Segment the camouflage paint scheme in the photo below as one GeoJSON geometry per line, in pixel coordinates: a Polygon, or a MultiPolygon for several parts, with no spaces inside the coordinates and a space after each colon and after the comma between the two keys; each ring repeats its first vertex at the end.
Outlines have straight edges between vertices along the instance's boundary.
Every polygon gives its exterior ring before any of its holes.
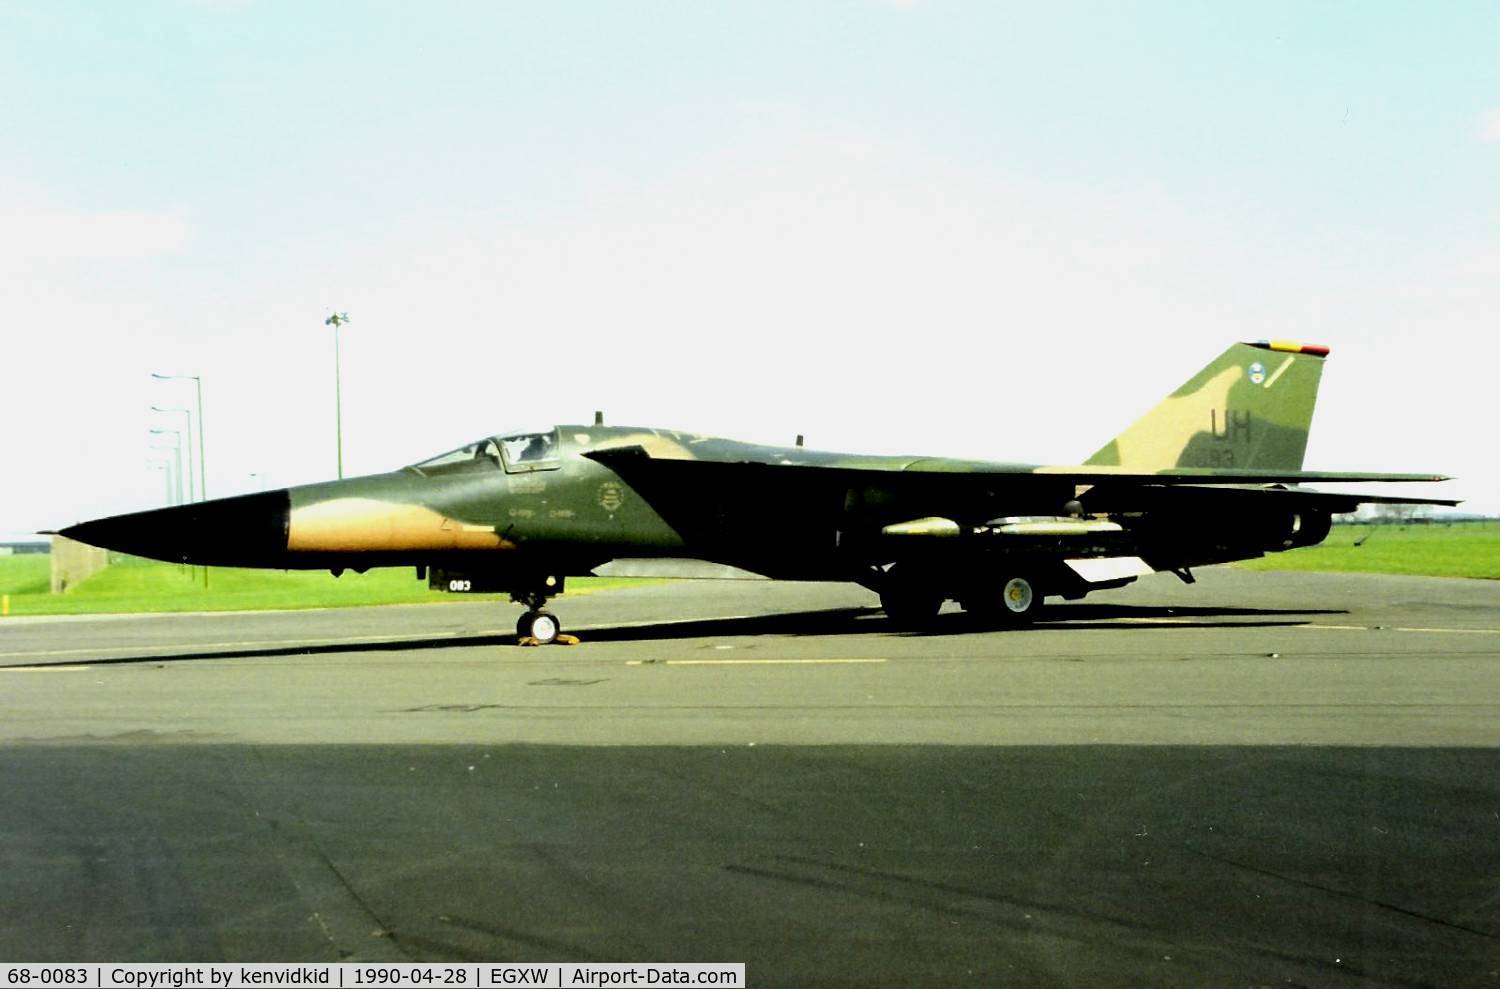
{"type": "Polygon", "coordinates": [[[1302,344],[1276,341],[1263,346],[1236,344],[1085,462],[1090,465],[1127,466],[1141,471],[1192,467],[1215,468],[1258,467],[1296,470],[1301,469],[1323,366],[1323,355],[1302,352],[1302,344]]]}
{"type": "Polygon", "coordinates": [[[976,604],[1009,575],[1024,574],[1039,593],[1075,597],[1150,570],[1179,570],[1322,541],[1332,513],[1351,511],[1364,501],[1424,501],[1315,492],[1286,486],[1308,481],[1434,481],[1440,475],[1304,472],[1301,468],[1326,348],[1266,342],[1235,345],[1080,466],[1061,467],[934,458],[865,456],[758,445],[676,431],[568,424],[547,433],[493,438],[394,472],[97,520],[64,530],[70,538],[153,558],[219,565],[343,570],[408,565],[430,573],[435,587],[510,592],[536,609],[570,577],[620,558],[689,558],[727,564],[773,578],[855,581],[898,599],[898,588],[976,604]],[[1087,580],[1072,560],[1137,560],[1087,580]],[[546,454],[528,459],[520,444],[546,454]]]}

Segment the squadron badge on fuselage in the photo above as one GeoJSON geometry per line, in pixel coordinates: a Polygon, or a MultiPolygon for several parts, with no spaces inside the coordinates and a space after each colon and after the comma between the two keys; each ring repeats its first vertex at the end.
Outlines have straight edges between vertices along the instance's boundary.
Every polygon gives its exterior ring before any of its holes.
{"type": "Polygon", "coordinates": [[[619,483],[614,481],[605,481],[599,486],[597,500],[599,505],[607,512],[612,514],[620,508],[625,498],[623,486],[619,483]]]}

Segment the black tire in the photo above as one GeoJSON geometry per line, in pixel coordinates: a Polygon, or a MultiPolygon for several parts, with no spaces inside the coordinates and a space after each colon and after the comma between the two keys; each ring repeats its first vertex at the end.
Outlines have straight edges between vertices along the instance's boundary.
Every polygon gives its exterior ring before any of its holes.
{"type": "Polygon", "coordinates": [[[1009,624],[1026,624],[1035,619],[1040,611],[1043,603],[1043,594],[1029,577],[1017,575],[1005,579],[1000,585],[1000,597],[997,610],[1000,616],[1009,624]]]}
{"type": "Polygon", "coordinates": [[[969,591],[962,601],[965,611],[999,625],[1010,626],[1026,624],[1034,620],[1041,611],[1044,595],[1031,578],[1023,575],[1011,575],[969,591]]]}
{"type": "Polygon", "coordinates": [[[524,639],[532,636],[532,627],[536,614],[535,612],[527,611],[520,616],[516,625],[516,634],[518,639],[524,639]]]}
{"type": "Polygon", "coordinates": [[[930,626],[935,620],[945,600],[943,593],[925,588],[913,582],[894,580],[881,590],[880,599],[882,607],[891,623],[903,628],[922,628],[930,626]]]}

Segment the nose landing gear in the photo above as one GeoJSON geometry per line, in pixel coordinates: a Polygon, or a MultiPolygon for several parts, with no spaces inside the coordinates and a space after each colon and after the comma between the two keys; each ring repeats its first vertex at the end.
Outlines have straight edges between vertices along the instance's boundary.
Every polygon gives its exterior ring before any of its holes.
{"type": "Polygon", "coordinates": [[[526,645],[546,645],[557,641],[561,634],[560,621],[550,612],[536,607],[522,614],[517,622],[516,633],[519,643],[526,645]]]}
{"type": "Polygon", "coordinates": [[[430,589],[453,593],[508,594],[512,602],[523,605],[526,609],[516,624],[518,644],[531,646],[554,644],[578,644],[578,638],[562,633],[559,619],[545,608],[547,600],[564,592],[564,578],[561,574],[530,571],[451,570],[435,566],[430,568],[418,567],[418,579],[428,579],[430,589]]]}

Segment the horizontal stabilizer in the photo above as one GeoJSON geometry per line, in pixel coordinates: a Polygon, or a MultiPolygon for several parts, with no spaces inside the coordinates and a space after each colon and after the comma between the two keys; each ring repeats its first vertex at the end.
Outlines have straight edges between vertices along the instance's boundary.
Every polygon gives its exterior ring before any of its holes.
{"type": "Polygon", "coordinates": [[[1426,506],[1455,507],[1462,504],[1462,500],[1421,498],[1402,496],[1363,495],[1355,494],[1345,494],[1329,492],[1307,492],[1303,494],[1319,495],[1328,498],[1344,498],[1354,500],[1362,504],[1422,505],[1426,506]]]}
{"type": "Polygon", "coordinates": [[[1140,472],[1122,468],[1074,467],[1045,467],[1037,469],[1037,473],[1049,476],[1066,476],[1086,483],[1120,479],[1159,484],[1253,484],[1286,483],[1429,483],[1451,480],[1450,476],[1440,474],[1238,469],[1228,468],[1175,468],[1152,472],[1140,472]]]}
{"type": "Polygon", "coordinates": [[[1138,484],[1140,483],[1100,483],[1080,498],[1090,512],[1121,512],[1163,510],[1240,512],[1280,506],[1291,511],[1317,509],[1333,514],[1353,513],[1362,504],[1407,504],[1452,507],[1460,503],[1454,500],[1319,491],[1297,487],[1187,484],[1165,485],[1138,484]]]}

